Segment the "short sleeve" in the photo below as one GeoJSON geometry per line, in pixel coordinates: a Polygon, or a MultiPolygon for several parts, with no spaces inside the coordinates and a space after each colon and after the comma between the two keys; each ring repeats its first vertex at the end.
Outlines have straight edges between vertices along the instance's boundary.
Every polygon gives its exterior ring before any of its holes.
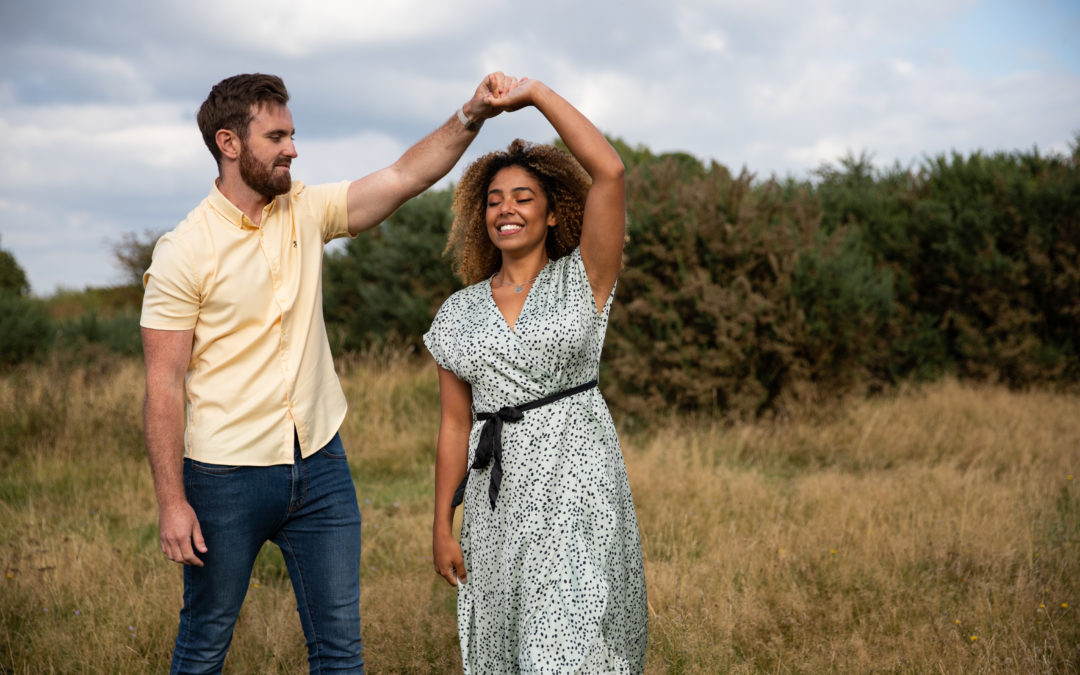
{"type": "Polygon", "coordinates": [[[296,182],[298,188],[293,197],[294,208],[304,211],[309,219],[323,224],[323,244],[340,237],[352,237],[348,230],[348,189],[351,181],[347,181],[309,186],[296,182]]]}
{"type": "Polygon", "coordinates": [[[456,372],[450,360],[449,355],[451,351],[449,343],[451,332],[450,304],[449,300],[441,306],[429,330],[423,336],[424,344],[438,365],[448,371],[456,372]]]}
{"type": "Polygon", "coordinates": [[[578,247],[560,261],[565,263],[562,271],[564,282],[576,301],[593,321],[600,320],[606,327],[606,320],[613,300],[617,282],[608,296],[603,307],[598,311],[590,282],[588,278],[580,248],[578,247]]]}
{"type": "Polygon", "coordinates": [[[194,328],[197,322],[200,306],[199,286],[193,258],[187,248],[170,233],[161,237],[155,247],[150,268],[143,274],[143,283],[145,288],[140,325],[145,328],[164,330],[186,330],[194,328]]]}

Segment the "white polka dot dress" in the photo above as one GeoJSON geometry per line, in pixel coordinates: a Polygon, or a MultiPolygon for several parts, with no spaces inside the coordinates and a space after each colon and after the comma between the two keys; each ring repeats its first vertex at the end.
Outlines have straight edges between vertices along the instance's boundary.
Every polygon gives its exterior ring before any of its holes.
{"type": "MultiPolygon", "coordinates": [[[[502,479],[494,509],[489,500],[490,463],[483,471],[469,471],[461,536],[468,583],[458,585],[458,625],[465,673],[642,673],[647,639],[647,607],[640,538],[620,446],[608,408],[596,387],[525,412],[522,420],[502,424],[502,479]]],[[[461,290],[444,302],[424,340],[435,361],[471,386],[474,415],[527,403],[596,379],[611,302],[599,314],[578,249],[546,265],[532,287],[512,331],[495,304],[488,280],[461,290]]],[[[469,465],[473,463],[483,422],[474,422],[470,438],[469,465]]]]}

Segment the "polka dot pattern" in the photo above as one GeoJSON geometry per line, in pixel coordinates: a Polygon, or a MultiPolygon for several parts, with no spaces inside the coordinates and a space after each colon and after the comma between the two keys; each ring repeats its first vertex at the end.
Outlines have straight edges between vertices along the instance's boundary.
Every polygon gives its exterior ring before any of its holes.
{"type": "MultiPolygon", "coordinates": [[[[465,495],[461,541],[469,583],[458,585],[458,624],[465,673],[642,673],[647,639],[647,607],[640,538],[620,446],[609,411],[598,387],[524,413],[524,420],[504,424],[502,434],[504,478],[494,511],[487,496],[490,468],[471,473],[465,495]]],[[[471,385],[474,414],[527,403],[596,378],[612,297],[598,313],[579,250],[548,264],[534,283],[512,331],[502,316],[485,281],[456,292],[442,306],[423,340],[437,362],[471,385]]],[[[473,461],[482,423],[474,422],[470,438],[469,465],[473,461]]]]}

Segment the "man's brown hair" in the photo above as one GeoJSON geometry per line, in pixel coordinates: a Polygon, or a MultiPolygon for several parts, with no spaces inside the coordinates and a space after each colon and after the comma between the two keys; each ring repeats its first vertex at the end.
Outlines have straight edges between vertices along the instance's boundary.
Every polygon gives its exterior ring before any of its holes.
{"type": "Polygon", "coordinates": [[[217,145],[216,136],[218,130],[224,129],[234,132],[243,140],[247,139],[250,123],[254,117],[254,111],[264,105],[271,104],[286,105],[290,97],[281,78],[274,75],[256,73],[236,75],[223,80],[213,87],[198,111],[197,121],[205,143],[219,166],[221,162],[221,152],[217,145]]]}

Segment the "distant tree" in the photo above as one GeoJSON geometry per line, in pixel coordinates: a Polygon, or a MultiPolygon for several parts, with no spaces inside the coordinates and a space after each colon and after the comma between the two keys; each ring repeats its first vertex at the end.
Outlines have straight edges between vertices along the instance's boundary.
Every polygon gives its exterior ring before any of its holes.
{"type": "Polygon", "coordinates": [[[40,300],[29,297],[30,288],[25,272],[9,251],[0,248],[0,327],[0,367],[16,364],[33,358],[46,351],[51,333],[51,324],[40,300]]]}
{"type": "Polygon", "coordinates": [[[143,274],[149,267],[155,245],[163,232],[146,229],[141,237],[135,233],[129,232],[123,234],[120,241],[114,244],[112,248],[116,264],[124,273],[126,283],[136,286],[141,286],[143,274]]]}
{"type": "Polygon", "coordinates": [[[24,270],[17,262],[14,256],[7,250],[0,248],[0,291],[5,291],[20,297],[29,296],[30,286],[24,270]]]}

